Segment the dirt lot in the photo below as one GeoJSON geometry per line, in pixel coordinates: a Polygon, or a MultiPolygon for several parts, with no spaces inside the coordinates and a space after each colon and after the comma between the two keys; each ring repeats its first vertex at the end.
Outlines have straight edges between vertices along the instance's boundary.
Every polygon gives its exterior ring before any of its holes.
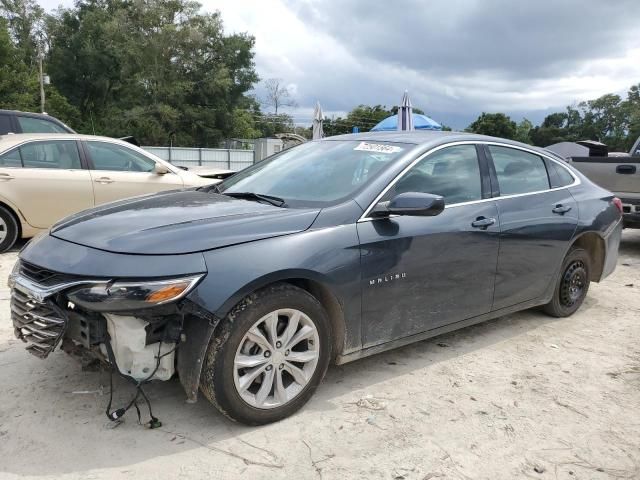
{"type": "MultiPolygon", "coordinates": [[[[640,231],[625,231],[618,267],[614,275],[601,284],[594,284],[580,312],[569,319],[555,320],[535,311],[523,312],[331,370],[313,400],[295,417],[267,427],[251,428],[231,423],[213,410],[204,399],[194,405],[186,404],[177,380],[148,387],[155,413],[164,424],[160,430],[147,430],[137,424],[134,410],[118,428],[110,428],[104,414],[108,389],[108,374],[81,372],[79,365],[59,350],[44,362],[26,353],[21,342],[14,339],[10,324],[6,278],[17,253],[0,254],[0,478],[109,478],[265,478],[498,479],[525,478],[546,479],[640,479],[640,231]]],[[[118,380],[115,391],[118,406],[129,398],[130,386],[118,380]]]]}

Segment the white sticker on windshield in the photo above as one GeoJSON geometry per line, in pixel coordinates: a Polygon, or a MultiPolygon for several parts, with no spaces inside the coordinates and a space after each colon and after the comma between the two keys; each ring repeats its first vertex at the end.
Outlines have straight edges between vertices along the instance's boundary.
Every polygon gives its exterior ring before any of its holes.
{"type": "Polygon", "coordinates": [[[362,142],[353,150],[362,151],[367,151],[381,153],[389,154],[401,152],[403,150],[401,147],[397,146],[383,144],[379,144],[366,142],[362,142]]]}

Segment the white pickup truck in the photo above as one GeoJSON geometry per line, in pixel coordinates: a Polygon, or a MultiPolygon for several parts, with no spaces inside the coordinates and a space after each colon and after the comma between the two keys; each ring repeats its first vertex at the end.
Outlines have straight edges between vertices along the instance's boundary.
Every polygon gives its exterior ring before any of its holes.
{"type": "Polygon", "coordinates": [[[623,202],[623,216],[624,226],[628,228],[640,228],[640,136],[628,154],[615,152],[608,153],[606,145],[592,141],[582,141],[574,143],[566,142],[551,145],[546,148],[570,163],[591,180],[614,193],[623,202]]]}

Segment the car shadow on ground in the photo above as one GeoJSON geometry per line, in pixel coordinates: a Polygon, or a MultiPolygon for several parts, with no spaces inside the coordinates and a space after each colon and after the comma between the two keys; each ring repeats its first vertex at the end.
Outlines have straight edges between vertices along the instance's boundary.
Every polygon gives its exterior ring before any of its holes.
{"type": "MultiPolygon", "coordinates": [[[[564,321],[551,318],[534,309],[507,316],[341,366],[333,366],[309,403],[297,414],[278,423],[261,427],[249,427],[231,422],[213,408],[201,394],[197,404],[186,404],[184,392],[177,380],[149,385],[146,390],[151,400],[154,413],[164,424],[158,430],[147,430],[138,425],[135,410],[128,412],[124,422],[115,428],[104,414],[108,399],[109,377],[106,372],[83,372],[75,360],[58,351],[43,362],[26,353],[20,342],[12,339],[0,343],[0,403],[0,436],[3,454],[0,460],[0,471],[23,475],[57,475],[103,468],[121,468],[161,456],[178,454],[201,448],[209,449],[213,454],[230,455],[251,462],[270,462],[263,452],[272,437],[304,429],[309,416],[330,418],[332,412],[346,408],[357,398],[376,393],[376,385],[401,376],[491,347],[510,338],[527,335],[551,322],[564,321]],[[47,451],[47,461],[29,461],[24,459],[40,457],[40,451],[47,451]]],[[[114,408],[122,406],[131,398],[133,387],[121,378],[114,378],[114,408]]],[[[620,251],[622,255],[640,263],[640,234],[624,240],[620,251]]],[[[3,326],[0,331],[3,339],[10,338],[8,329],[3,326]]],[[[148,418],[146,409],[141,407],[143,419],[148,418]]],[[[585,307],[598,300],[588,298],[585,307]]]]}

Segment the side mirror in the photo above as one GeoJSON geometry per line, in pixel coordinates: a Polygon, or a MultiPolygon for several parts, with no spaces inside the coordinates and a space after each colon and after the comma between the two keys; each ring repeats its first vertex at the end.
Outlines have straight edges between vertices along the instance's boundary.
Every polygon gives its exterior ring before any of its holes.
{"type": "Polygon", "coordinates": [[[377,218],[393,215],[424,216],[435,216],[439,214],[444,210],[445,204],[444,198],[440,196],[426,193],[414,192],[406,192],[398,195],[388,202],[382,202],[376,205],[370,215],[377,218]]]}
{"type": "Polygon", "coordinates": [[[153,172],[159,175],[163,175],[171,172],[170,171],[165,165],[164,165],[160,163],[156,163],[154,167],[153,172]]]}

